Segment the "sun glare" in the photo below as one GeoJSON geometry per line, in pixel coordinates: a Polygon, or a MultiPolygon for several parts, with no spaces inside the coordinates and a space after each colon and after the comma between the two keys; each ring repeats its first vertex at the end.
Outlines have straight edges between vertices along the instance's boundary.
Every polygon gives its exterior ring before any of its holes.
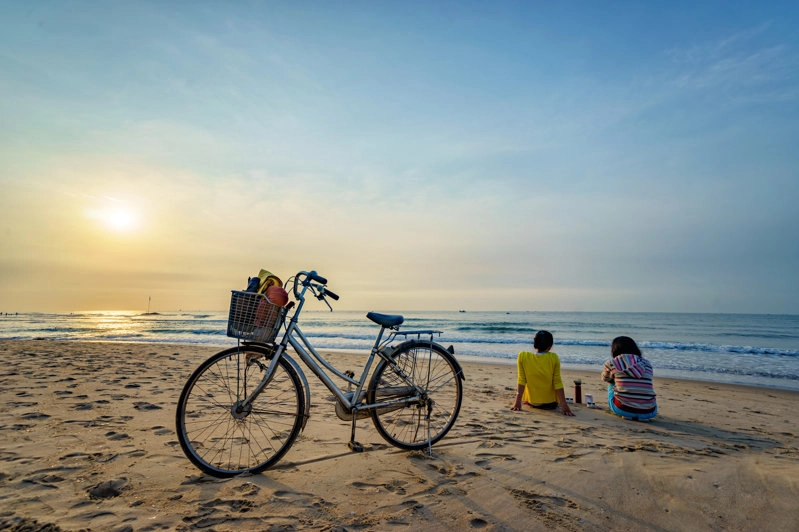
{"type": "Polygon", "coordinates": [[[114,209],[106,212],[104,218],[107,225],[110,229],[118,231],[128,231],[134,229],[137,224],[136,218],[133,212],[129,210],[119,209],[114,209]]]}
{"type": "Polygon", "coordinates": [[[127,232],[131,232],[137,229],[140,224],[139,214],[132,208],[121,201],[107,198],[109,204],[99,208],[90,209],[86,213],[88,217],[93,220],[106,230],[119,233],[127,232]]]}

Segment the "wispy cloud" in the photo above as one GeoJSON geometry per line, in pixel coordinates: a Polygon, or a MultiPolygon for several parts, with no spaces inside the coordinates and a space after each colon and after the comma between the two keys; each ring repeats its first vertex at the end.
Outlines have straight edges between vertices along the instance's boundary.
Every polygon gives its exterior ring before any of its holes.
{"type": "Polygon", "coordinates": [[[669,49],[666,54],[677,68],[672,84],[682,89],[697,90],[722,90],[730,96],[745,96],[749,99],[767,101],[783,101],[796,98],[799,93],[799,52],[785,43],[775,42],[770,32],[771,24],[762,24],[752,28],[714,40],[685,47],[669,49]]]}

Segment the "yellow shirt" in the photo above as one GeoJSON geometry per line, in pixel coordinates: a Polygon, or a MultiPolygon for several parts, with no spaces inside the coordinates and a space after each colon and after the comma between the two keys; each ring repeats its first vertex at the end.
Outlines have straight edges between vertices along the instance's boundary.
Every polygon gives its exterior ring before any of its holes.
{"type": "Polygon", "coordinates": [[[560,372],[560,363],[558,355],[553,352],[540,353],[520,352],[517,359],[518,371],[518,384],[525,385],[525,389],[522,400],[532,404],[552,403],[557,401],[556,391],[563,388],[560,372]]]}

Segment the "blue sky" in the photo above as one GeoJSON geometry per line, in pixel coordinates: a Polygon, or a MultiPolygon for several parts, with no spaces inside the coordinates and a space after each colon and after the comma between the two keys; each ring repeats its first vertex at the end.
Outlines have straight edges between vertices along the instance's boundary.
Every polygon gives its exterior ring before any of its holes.
{"type": "Polygon", "coordinates": [[[440,309],[737,312],[799,313],[799,213],[799,50],[797,4],[786,2],[645,2],[8,2],[0,4],[0,121],[4,138],[0,146],[0,311],[137,309],[151,297],[160,309],[222,309],[230,292],[263,266],[285,279],[298,270],[317,269],[342,296],[339,308],[386,310],[440,309]]]}

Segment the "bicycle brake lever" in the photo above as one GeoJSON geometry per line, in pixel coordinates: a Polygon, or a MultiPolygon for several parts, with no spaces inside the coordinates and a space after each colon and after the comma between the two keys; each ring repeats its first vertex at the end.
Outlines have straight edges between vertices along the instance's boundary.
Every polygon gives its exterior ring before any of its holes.
{"type": "MultiPolygon", "coordinates": [[[[331,312],[334,311],[326,298],[326,291],[324,285],[320,285],[308,284],[313,294],[318,300],[323,301],[327,305],[331,312]]],[[[332,296],[335,296],[334,299],[339,299],[336,295],[331,293],[332,296]]]]}

